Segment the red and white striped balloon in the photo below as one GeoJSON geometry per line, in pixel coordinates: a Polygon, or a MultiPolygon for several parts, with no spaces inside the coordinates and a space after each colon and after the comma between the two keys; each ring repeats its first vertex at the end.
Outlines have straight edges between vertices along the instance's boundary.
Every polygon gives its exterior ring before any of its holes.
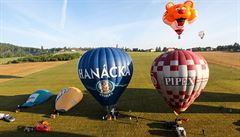
{"type": "Polygon", "coordinates": [[[163,97],[165,101],[168,105],[170,107],[178,114],[185,111],[203,91],[207,83],[209,76],[209,70],[208,65],[205,59],[201,56],[194,53],[190,51],[182,50],[176,50],[162,54],[154,60],[151,69],[151,78],[153,83],[155,87],[158,91],[163,97]]]}

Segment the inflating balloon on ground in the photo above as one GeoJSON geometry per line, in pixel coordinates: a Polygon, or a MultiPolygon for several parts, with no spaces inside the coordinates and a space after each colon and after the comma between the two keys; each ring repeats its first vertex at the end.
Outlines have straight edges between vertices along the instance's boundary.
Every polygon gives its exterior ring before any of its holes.
{"type": "Polygon", "coordinates": [[[74,87],[70,87],[68,88],[64,88],[57,96],[55,102],[55,110],[58,112],[65,112],[69,110],[79,103],[83,98],[83,94],[82,94],[81,90],[77,89],[79,88],[74,87]]]}
{"type": "Polygon", "coordinates": [[[52,91],[46,90],[38,90],[34,92],[28,97],[28,98],[26,102],[21,105],[18,105],[18,107],[16,111],[17,112],[21,110],[19,109],[26,108],[27,108],[35,106],[45,102],[46,101],[51,97],[54,95],[50,92],[52,91]]]}

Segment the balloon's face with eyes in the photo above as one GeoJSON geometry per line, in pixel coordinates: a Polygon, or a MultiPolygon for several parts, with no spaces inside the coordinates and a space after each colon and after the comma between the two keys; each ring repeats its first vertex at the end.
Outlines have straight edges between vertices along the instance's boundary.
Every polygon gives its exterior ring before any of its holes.
{"type": "Polygon", "coordinates": [[[192,23],[197,17],[197,14],[194,8],[194,3],[191,1],[187,1],[183,4],[175,4],[172,2],[167,3],[166,7],[166,11],[163,17],[163,21],[167,24],[171,26],[174,30],[178,30],[182,29],[181,33],[183,30],[185,25],[192,23]]]}

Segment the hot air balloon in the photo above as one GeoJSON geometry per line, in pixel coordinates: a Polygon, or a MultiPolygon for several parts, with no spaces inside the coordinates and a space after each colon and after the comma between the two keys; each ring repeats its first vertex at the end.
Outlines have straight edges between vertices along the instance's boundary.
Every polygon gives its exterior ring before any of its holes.
{"type": "Polygon", "coordinates": [[[194,53],[190,51],[182,50],[174,50],[176,51],[167,52],[161,55],[155,59],[152,65],[151,70],[151,78],[153,84],[157,90],[163,97],[168,106],[172,108],[176,114],[178,114],[185,111],[203,91],[207,83],[209,76],[209,72],[208,65],[205,59],[201,56],[194,53]]]}
{"type": "Polygon", "coordinates": [[[187,25],[195,21],[197,17],[197,13],[195,9],[194,10],[194,5],[193,1],[188,0],[182,4],[175,4],[172,2],[167,3],[166,7],[166,11],[163,16],[163,22],[168,25],[178,34],[178,38],[180,39],[180,36],[184,30],[187,25]]]}
{"type": "Polygon", "coordinates": [[[83,96],[82,91],[75,87],[70,87],[68,88],[64,88],[57,96],[55,102],[55,110],[58,112],[65,112],[69,110],[76,105],[82,100],[83,96]]]}
{"type": "Polygon", "coordinates": [[[204,38],[205,34],[205,32],[204,31],[200,31],[198,34],[198,35],[202,40],[204,38]]]}
{"type": "Polygon", "coordinates": [[[54,95],[50,92],[52,91],[46,90],[38,90],[34,92],[33,92],[28,98],[26,102],[21,105],[18,105],[18,107],[16,111],[17,112],[21,111],[20,110],[20,109],[25,108],[34,107],[32,106],[38,105],[46,101],[51,97],[54,95]]]}
{"type": "Polygon", "coordinates": [[[89,51],[84,54],[79,61],[78,68],[78,74],[81,81],[85,87],[100,104],[106,108],[107,114],[106,116],[112,115],[114,118],[116,117],[115,112],[116,104],[119,98],[124,91],[128,85],[131,79],[133,72],[133,64],[131,59],[129,55],[125,52],[120,49],[116,48],[97,48],[89,51]]]}

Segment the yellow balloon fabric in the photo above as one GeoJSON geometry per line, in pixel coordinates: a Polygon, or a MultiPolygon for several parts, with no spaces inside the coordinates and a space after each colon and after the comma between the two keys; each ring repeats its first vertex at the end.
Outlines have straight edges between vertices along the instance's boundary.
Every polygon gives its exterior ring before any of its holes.
{"type": "Polygon", "coordinates": [[[55,103],[55,109],[60,112],[65,112],[69,110],[77,104],[83,99],[83,95],[80,89],[79,89],[75,87],[70,87],[63,89],[57,96],[55,103]]]}

